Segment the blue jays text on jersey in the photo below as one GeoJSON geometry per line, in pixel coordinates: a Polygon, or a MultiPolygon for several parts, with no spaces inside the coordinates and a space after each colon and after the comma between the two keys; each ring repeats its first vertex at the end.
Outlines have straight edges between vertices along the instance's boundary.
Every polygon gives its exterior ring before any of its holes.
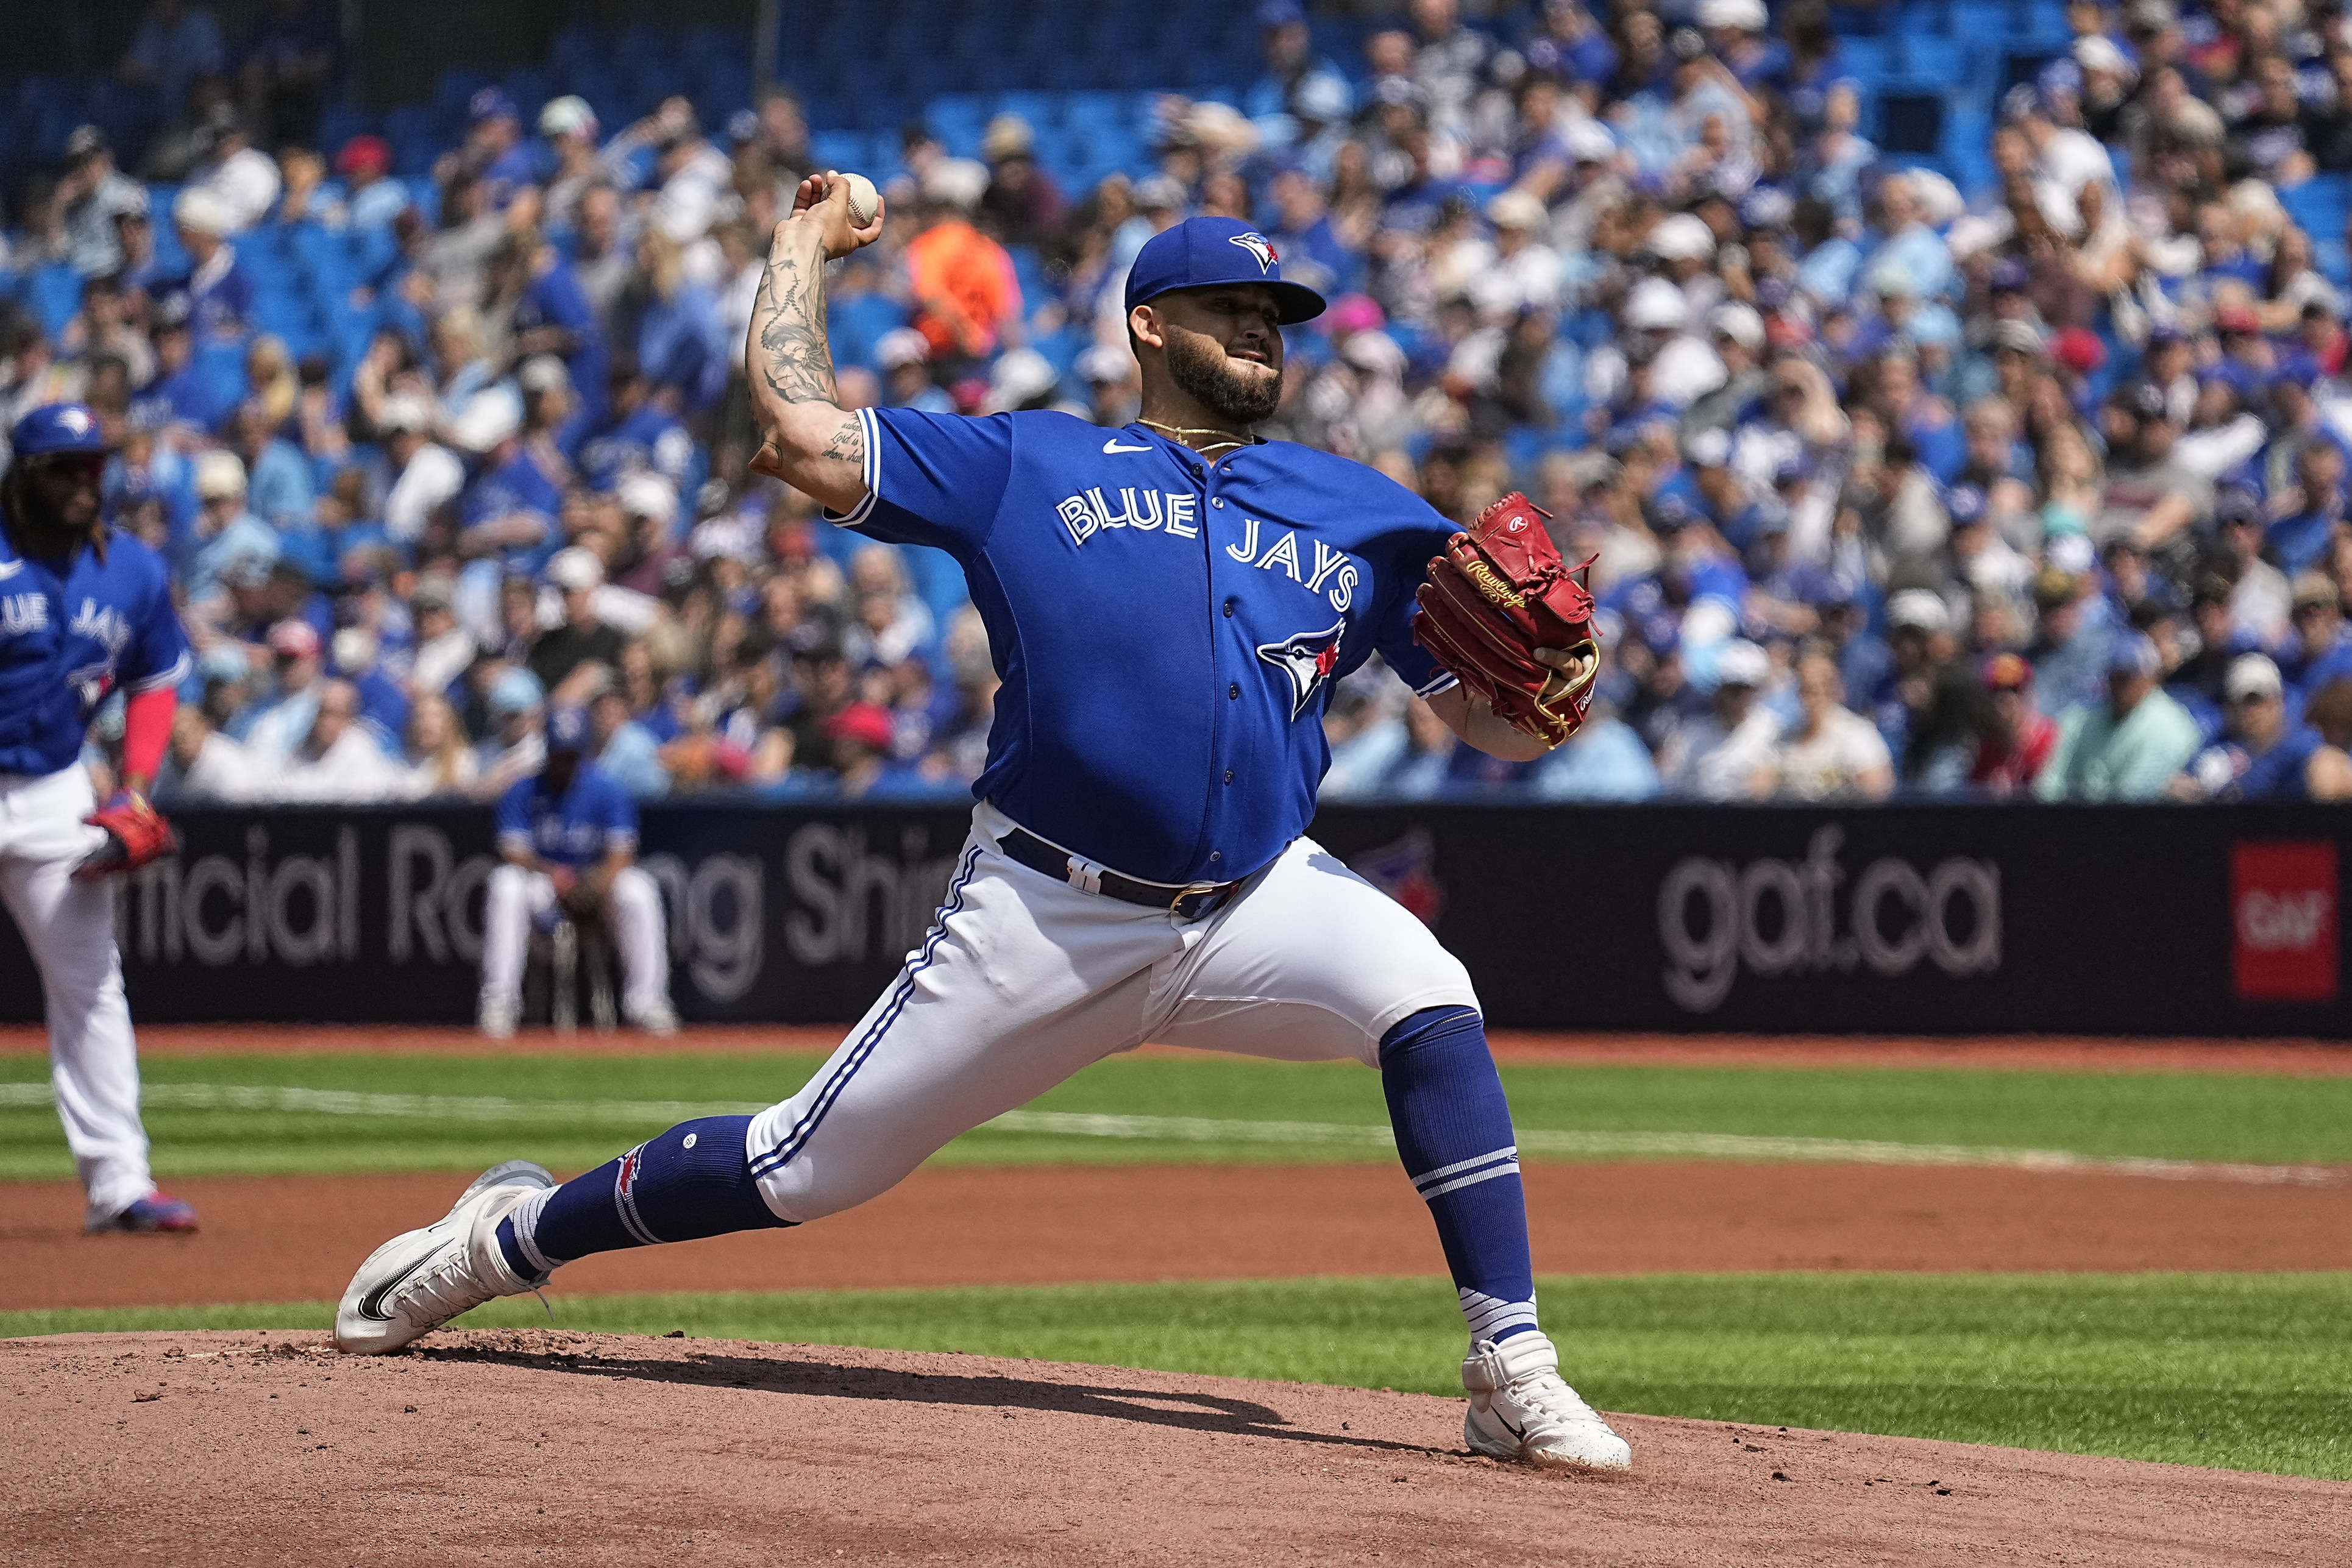
{"type": "Polygon", "coordinates": [[[175,685],[189,669],[188,645],[171,600],[165,567],[147,547],[120,530],[110,534],[104,559],[86,544],[61,566],[44,558],[20,556],[0,530],[0,774],[43,776],[70,766],[81,750],[89,720],[99,705],[117,687],[138,692],[175,685]]]}
{"type": "Polygon", "coordinates": [[[501,847],[529,848],[542,860],[579,870],[597,864],[613,849],[635,849],[637,841],[638,817],[635,802],[611,776],[585,758],[576,768],[570,785],[559,797],[544,774],[515,782],[499,800],[495,810],[496,830],[501,847]]]}
{"type": "Polygon", "coordinates": [[[1411,637],[1415,590],[1454,528],[1415,496],[1372,470],[1292,443],[1261,443],[1211,461],[1138,423],[1113,432],[1049,410],[971,419],[903,410],[861,411],[868,496],[841,521],[882,540],[942,547],[962,564],[1001,676],[986,768],[973,790],[1034,833],[1127,875],[1171,883],[1225,881],[1255,873],[1306,830],[1328,754],[1320,721],[1331,681],[1358,668],[1375,649],[1415,689],[1433,694],[1453,681],[1411,637]]]}

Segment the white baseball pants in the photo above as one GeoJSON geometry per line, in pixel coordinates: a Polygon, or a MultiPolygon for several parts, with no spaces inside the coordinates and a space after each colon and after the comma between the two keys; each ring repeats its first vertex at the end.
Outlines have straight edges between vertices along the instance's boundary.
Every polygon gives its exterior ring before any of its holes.
{"type": "Polygon", "coordinates": [[[97,805],[89,774],[78,764],[47,776],[0,775],[0,896],[41,974],[56,1104],[92,1213],[110,1216],[154,1190],[140,1107],[140,1082],[135,1043],[116,942],[113,880],[72,881],[73,866],[104,841],[104,831],[82,821],[97,805]]]}
{"type": "MultiPolygon", "coordinates": [[[[623,1009],[633,1021],[668,1003],[668,954],[659,884],[640,866],[623,867],[614,879],[609,898],[609,925],[624,973],[623,1009]]],[[[504,862],[492,870],[486,889],[480,999],[485,1003],[519,1004],[532,921],[557,903],[551,876],[504,862]]]]}
{"type": "Polygon", "coordinates": [[[982,803],[938,921],[895,981],[799,1094],[751,1119],[746,1154],[765,1201],[780,1218],[799,1223],[845,1209],[886,1191],[951,1138],[1030,1100],[1101,1058],[1150,1041],[1292,1061],[1351,1058],[1377,1067],[1379,1041],[1397,1023],[1425,1008],[1477,1005],[1468,975],[1418,919],[1304,837],[1218,909],[1196,922],[1087,892],[1006,858],[995,846],[1011,820],[982,803]]]}

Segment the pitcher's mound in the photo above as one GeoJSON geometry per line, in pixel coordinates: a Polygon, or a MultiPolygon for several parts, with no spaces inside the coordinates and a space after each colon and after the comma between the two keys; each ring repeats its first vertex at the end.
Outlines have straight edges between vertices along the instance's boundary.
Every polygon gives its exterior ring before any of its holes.
{"type": "Polygon", "coordinates": [[[1424,1396],[966,1356],[541,1332],[438,1334],[404,1356],[342,1359],[318,1334],[166,1333],[65,1336],[0,1343],[0,1416],[9,1427],[0,1481],[0,1533],[13,1563],[366,1562],[758,1563],[874,1560],[1039,1563],[2110,1563],[2143,1565],[2311,1560],[2340,1546],[2352,1486],[1978,1447],[1633,1416],[1612,1417],[1636,1451],[1632,1476],[1604,1479],[1540,1472],[1473,1458],[1461,1447],[1459,1402],[1424,1396]]]}

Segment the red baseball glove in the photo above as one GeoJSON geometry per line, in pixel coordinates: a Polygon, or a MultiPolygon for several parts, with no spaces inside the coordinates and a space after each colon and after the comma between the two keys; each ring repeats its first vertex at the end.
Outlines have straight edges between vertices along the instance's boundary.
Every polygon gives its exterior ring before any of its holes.
{"type": "Polygon", "coordinates": [[[83,821],[106,830],[108,841],[85,858],[71,873],[74,880],[89,881],[116,872],[128,872],[178,852],[179,841],[171,825],[142,794],[121,790],[83,821]]]}
{"type": "Polygon", "coordinates": [[[1489,507],[1428,566],[1428,581],[1419,590],[1414,637],[1466,687],[1486,700],[1496,716],[1550,747],[1571,737],[1584,720],[1600,665],[1599,638],[1591,622],[1593,600],[1580,578],[1590,561],[1570,570],[1543,524],[1548,515],[1515,491],[1489,507]],[[1557,667],[1536,657],[1537,648],[1559,651],[1567,668],[1557,667]]]}

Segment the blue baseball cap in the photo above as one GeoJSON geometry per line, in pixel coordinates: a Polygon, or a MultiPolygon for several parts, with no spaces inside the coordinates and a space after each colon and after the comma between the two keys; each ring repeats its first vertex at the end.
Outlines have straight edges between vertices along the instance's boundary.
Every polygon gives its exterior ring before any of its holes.
{"type": "Polygon", "coordinates": [[[580,752],[586,748],[589,737],[589,721],[586,710],[575,705],[552,706],[548,711],[545,718],[546,747],[550,754],[580,752]]]}
{"type": "Polygon", "coordinates": [[[478,89],[471,97],[468,110],[470,121],[476,123],[499,118],[520,120],[520,113],[517,101],[503,87],[493,85],[478,89]]]}
{"type": "Polygon", "coordinates": [[[103,455],[109,449],[97,416],[84,404],[59,402],[35,408],[15,424],[11,436],[12,450],[17,458],[45,457],[63,454],[103,455]]]}
{"type": "Polygon", "coordinates": [[[1321,314],[1327,307],[1322,296],[1303,285],[1282,279],[1277,251],[1265,236],[1238,219],[1201,215],[1175,225],[1146,242],[1135,258],[1125,287],[1125,306],[1129,310],[1169,291],[1220,285],[1255,284],[1265,287],[1275,295],[1278,320],[1283,326],[1303,323],[1321,314]]]}

